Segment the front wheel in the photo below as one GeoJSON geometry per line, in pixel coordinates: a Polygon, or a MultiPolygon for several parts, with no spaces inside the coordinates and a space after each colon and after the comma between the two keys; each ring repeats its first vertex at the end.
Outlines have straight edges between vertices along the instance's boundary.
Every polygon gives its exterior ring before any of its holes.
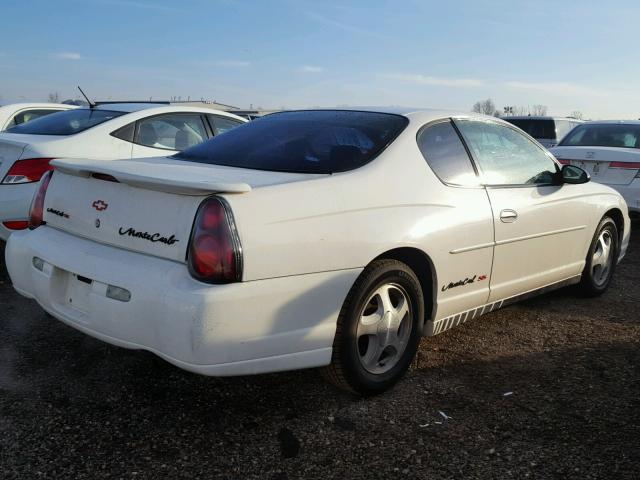
{"type": "Polygon", "coordinates": [[[617,263],[618,251],[618,230],[614,221],[609,217],[604,217],[598,226],[588,252],[585,267],[583,271],[579,288],[582,293],[587,296],[598,296],[605,292],[609,286],[617,263]]]}
{"type": "Polygon", "coordinates": [[[386,259],[375,261],[366,268],[349,292],[339,316],[333,347],[332,362],[323,372],[325,377],[338,387],[362,395],[371,395],[383,392],[393,386],[404,374],[412,362],[419,344],[424,316],[424,302],[421,285],[414,272],[405,264],[397,260],[386,259]]]}

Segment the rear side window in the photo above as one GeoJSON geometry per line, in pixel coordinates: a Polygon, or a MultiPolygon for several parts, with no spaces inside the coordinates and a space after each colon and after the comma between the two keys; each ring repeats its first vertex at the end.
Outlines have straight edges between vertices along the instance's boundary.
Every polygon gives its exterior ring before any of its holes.
{"type": "Polygon", "coordinates": [[[234,119],[212,115],[207,115],[214,135],[219,135],[228,131],[244,123],[234,119]]]}
{"type": "Polygon", "coordinates": [[[173,150],[183,150],[198,144],[208,139],[203,119],[199,114],[165,114],[144,119],[139,121],[134,143],[154,148],[173,150]]]}
{"type": "Polygon", "coordinates": [[[418,146],[422,154],[431,168],[441,181],[447,184],[462,186],[471,186],[478,185],[478,180],[466,150],[450,121],[446,121],[428,126],[420,131],[417,137],[418,146]]]}
{"type": "Polygon", "coordinates": [[[560,142],[560,146],[597,146],[627,148],[640,148],[640,125],[636,124],[614,124],[582,124],[575,128],[560,142]]]}
{"type": "Polygon", "coordinates": [[[76,134],[120,116],[124,114],[124,112],[82,108],[53,113],[29,122],[14,126],[6,131],[12,133],[38,135],[55,135],[64,136],[76,134]]]}
{"type": "Polygon", "coordinates": [[[45,116],[53,113],[60,112],[60,110],[48,109],[33,109],[29,110],[25,110],[18,113],[13,117],[7,126],[8,128],[28,122],[45,116]]]}
{"type": "Polygon", "coordinates": [[[408,118],[399,115],[371,112],[319,110],[286,112],[272,114],[239,126],[216,138],[178,154],[173,157],[194,162],[262,170],[307,173],[326,173],[341,172],[356,169],[372,160],[401,133],[408,123],[408,118]]]}

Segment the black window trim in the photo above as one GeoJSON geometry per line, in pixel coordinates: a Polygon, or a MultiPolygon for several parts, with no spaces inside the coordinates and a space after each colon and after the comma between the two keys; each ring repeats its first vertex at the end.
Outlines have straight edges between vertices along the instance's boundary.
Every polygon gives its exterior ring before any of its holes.
{"type": "Polygon", "coordinates": [[[550,159],[556,167],[556,175],[559,177],[562,166],[552,154],[527,133],[513,125],[505,121],[495,121],[491,119],[468,117],[456,117],[452,119],[464,143],[475,165],[477,162],[480,175],[480,182],[483,187],[495,189],[510,188],[536,188],[553,186],[557,187],[561,184],[557,182],[532,184],[489,184],[484,181],[484,174],[472,151],[468,148],[466,140],[457,125],[457,121],[472,121],[482,123],[488,123],[508,128],[528,139],[550,159]]]}
{"type": "Polygon", "coordinates": [[[469,149],[452,117],[445,117],[430,121],[420,127],[417,132],[415,138],[417,148],[428,167],[438,179],[441,183],[448,187],[455,188],[478,189],[484,189],[484,187],[481,174],[469,149]],[[462,185],[446,182],[437,174],[422,151],[419,146],[419,138],[426,129],[441,123],[448,123],[452,126],[460,141],[466,153],[478,181],[478,185],[462,185]]]}
{"type": "Polygon", "coordinates": [[[140,126],[140,122],[158,117],[170,115],[196,115],[200,117],[208,137],[203,142],[213,137],[212,133],[209,129],[208,122],[206,119],[206,114],[199,112],[191,112],[181,111],[179,112],[167,112],[156,114],[141,118],[123,126],[109,133],[116,138],[123,140],[115,135],[118,131],[127,127],[132,123],[135,123],[133,135],[132,144],[144,147],[171,152],[181,152],[178,150],[168,148],[156,147],[143,144],[136,141],[140,126]]]}

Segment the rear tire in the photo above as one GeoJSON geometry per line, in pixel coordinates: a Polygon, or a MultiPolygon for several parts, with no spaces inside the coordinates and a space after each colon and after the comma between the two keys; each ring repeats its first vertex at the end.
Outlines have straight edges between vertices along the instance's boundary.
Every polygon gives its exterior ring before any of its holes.
{"type": "Polygon", "coordinates": [[[384,259],[375,261],[366,268],[353,285],[344,303],[339,316],[334,340],[331,364],[322,370],[323,376],[339,388],[364,396],[378,394],[392,387],[404,374],[409,367],[416,353],[421,337],[424,318],[424,300],[420,283],[414,272],[405,264],[396,260],[384,259]]]}
{"type": "Polygon", "coordinates": [[[597,228],[588,252],[585,265],[579,286],[580,293],[586,296],[591,297],[598,296],[602,294],[608,289],[617,263],[619,249],[618,236],[618,230],[616,225],[612,218],[605,216],[601,221],[597,228]]]}

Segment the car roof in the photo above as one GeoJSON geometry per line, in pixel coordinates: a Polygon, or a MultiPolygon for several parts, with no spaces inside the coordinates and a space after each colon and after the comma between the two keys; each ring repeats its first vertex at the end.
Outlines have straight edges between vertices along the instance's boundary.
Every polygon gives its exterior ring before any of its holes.
{"type": "MultiPolygon", "coordinates": [[[[99,104],[92,108],[99,110],[103,110],[123,112],[130,113],[143,110],[169,106],[165,103],[106,103],[102,104],[99,104]]],[[[87,105],[82,108],[89,108],[87,105]]]]}
{"type": "Polygon", "coordinates": [[[507,121],[512,119],[517,120],[564,120],[578,122],[584,122],[584,120],[579,119],[571,117],[553,116],[540,116],[518,115],[519,116],[513,115],[508,115],[510,116],[500,117],[507,121]]]}
{"type": "Polygon", "coordinates": [[[64,104],[59,103],[39,102],[18,102],[14,103],[6,104],[0,106],[0,108],[4,108],[11,107],[12,110],[19,110],[27,108],[53,108],[57,109],[61,108],[66,109],[78,108],[74,105],[64,104]]]}
{"type": "Polygon", "coordinates": [[[593,121],[585,122],[588,124],[623,124],[636,125],[640,125],[640,120],[595,120],[597,121],[593,121]]]}
{"type": "Polygon", "coordinates": [[[281,113],[291,112],[316,111],[342,111],[363,112],[382,113],[400,115],[418,121],[429,121],[438,119],[456,117],[454,118],[467,117],[500,120],[499,118],[484,115],[476,113],[445,109],[441,109],[414,107],[390,106],[356,106],[352,107],[338,107],[316,108],[292,110],[284,110],[279,112],[275,112],[269,115],[277,115],[281,113]]]}
{"type": "MultiPolygon", "coordinates": [[[[144,112],[143,116],[176,112],[186,113],[185,112],[201,113],[226,116],[246,122],[246,119],[233,114],[233,112],[214,109],[207,107],[178,105],[174,105],[163,103],[106,103],[104,104],[98,104],[92,108],[96,110],[121,112],[127,114],[132,114],[144,112]]],[[[82,109],[89,109],[89,106],[83,106],[82,109]]]]}

